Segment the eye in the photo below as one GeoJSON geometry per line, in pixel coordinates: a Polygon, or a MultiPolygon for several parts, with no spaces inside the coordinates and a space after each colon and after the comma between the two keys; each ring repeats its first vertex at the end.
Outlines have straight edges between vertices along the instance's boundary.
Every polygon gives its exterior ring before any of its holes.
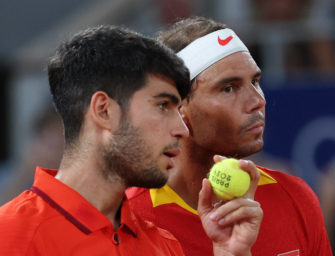
{"type": "Polygon", "coordinates": [[[169,110],[168,109],[169,102],[165,101],[163,102],[158,103],[158,108],[159,106],[160,110],[165,111],[169,110]]]}
{"type": "Polygon", "coordinates": [[[254,78],[252,81],[252,84],[255,86],[259,86],[259,79],[258,78],[254,78]]]}
{"type": "Polygon", "coordinates": [[[233,91],[233,86],[226,86],[221,90],[224,91],[222,92],[229,93],[233,91]]]}

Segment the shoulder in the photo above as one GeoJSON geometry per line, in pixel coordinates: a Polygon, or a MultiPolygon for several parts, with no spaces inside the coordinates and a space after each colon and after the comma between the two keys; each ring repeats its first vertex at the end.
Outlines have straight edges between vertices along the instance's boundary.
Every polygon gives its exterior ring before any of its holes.
{"type": "Polygon", "coordinates": [[[317,196],[310,186],[302,179],[298,177],[282,172],[274,170],[269,169],[264,167],[259,166],[257,167],[261,169],[275,179],[277,183],[261,186],[260,187],[260,193],[269,193],[269,196],[276,196],[281,197],[281,203],[285,200],[292,202],[295,206],[301,208],[304,212],[306,209],[308,213],[313,213],[317,215],[321,215],[321,211],[318,198],[317,196]]]}
{"type": "Polygon", "coordinates": [[[32,216],[38,212],[38,206],[34,203],[36,200],[36,195],[30,191],[28,190],[22,193],[18,196],[7,203],[0,207],[0,217],[1,215],[0,221],[2,221],[4,217],[5,218],[9,218],[18,219],[23,218],[27,216],[32,216]]]}
{"type": "Polygon", "coordinates": [[[261,186],[257,190],[256,195],[260,200],[263,209],[271,214],[275,211],[277,212],[272,215],[276,216],[280,211],[282,215],[277,218],[283,218],[282,223],[284,222],[288,215],[290,216],[291,226],[297,224],[295,232],[302,235],[308,234],[305,238],[309,240],[305,243],[305,245],[311,253],[311,255],[329,255],[330,248],[322,213],[318,197],[309,185],[303,179],[282,172],[269,169],[262,167],[258,167],[275,179],[277,183],[261,186]],[[282,209],[278,209],[275,204],[268,203],[270,199],[279,204],[282,209]]]}
{"type": "Polygon", "coordinates": [[[0,255],[14,253],[13,251],[22,253],[26,251],[32,241],[35,234],[42,222],[50,217],[54,216],[52,209],[44,204],[41,198],[38,197],[33,193],[29,191],[25,191],[20,195],[4,205],[0,209],[0,240],[2,241],[0,247],[0,255]]]}
{"type": "Polygon", "coordinates": [[[315,194],[308,184],[302,179],[298,177],[285,173],[280,171],[274,170],[260,166],[256,166],[259,168],[276,180],[276,183],[284,190],[288,193],[293,193],[291,192],[297,193],[297,192],[301,193],[308,194],[315,196],[315,194]]]}

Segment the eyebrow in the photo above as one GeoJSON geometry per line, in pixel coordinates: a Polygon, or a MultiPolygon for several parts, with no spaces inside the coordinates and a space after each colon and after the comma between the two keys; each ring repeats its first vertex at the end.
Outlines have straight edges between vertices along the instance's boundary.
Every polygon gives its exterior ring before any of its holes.
{"type": "Polygon", "coordinates": [[[163,93],[159,93],[159,94],[154,96],[154,98],[168,98],[176,105],[180,103],[180,99],[173,94],[168,93],[164,92],[163,93]]]}
{"type": "MultiPolygon", "coordinates": [[[[242,81],[242,78],[240,77],[230,77],[226,78],[220,81],[219,84],[224,84],[229,83],[235,81],[242,81]]],[[[261,70],[257,71],[253,76],[253,78],[260,76],[261,76],[262,73],[261,70]]]]}

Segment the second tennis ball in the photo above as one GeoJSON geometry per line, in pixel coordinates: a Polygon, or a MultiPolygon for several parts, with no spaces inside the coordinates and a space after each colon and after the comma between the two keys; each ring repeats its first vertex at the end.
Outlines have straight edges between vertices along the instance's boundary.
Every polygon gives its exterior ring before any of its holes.
{"type": "Polygon", "coordinates": [[[208,177],[214,192],[217,196],[226,200],[230,200],[239,197],[243,196],[248,190],[250,186],[250,178],[249,174],[241,169],[238,165],[238,160],[233,158],[228,158],[214,164],[211,169],[208,177]]]}

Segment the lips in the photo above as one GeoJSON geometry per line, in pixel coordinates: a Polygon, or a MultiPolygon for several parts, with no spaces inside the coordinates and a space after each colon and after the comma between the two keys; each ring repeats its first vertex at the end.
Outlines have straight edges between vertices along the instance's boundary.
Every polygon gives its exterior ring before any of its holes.
{"type": "Polygon", "coordinates": [[[176,148],[174,149],[170,149],[163,152],[163,154],[167,157],[168,161],[168,164],[167,169],[170,169],[174,167],[175,165],[174,158],[180,154],[181,150],[180,148],[176,148]]]}
{"type": "Polygon", "coordinates": [[[164,155],[165,155],[172,158],[175,157],[180,154],[181,150],[178,148],[176,149],[172,149],[165,151],[164,150],[164,155]]]}
{"type": "Polygon", "coordinates": [[[260,121],[257,121],[247,128],[247,131],[259,131],[257,130],[261,131],[263,130],[265,125],[263,121],[259,120],[260,121]]]}

